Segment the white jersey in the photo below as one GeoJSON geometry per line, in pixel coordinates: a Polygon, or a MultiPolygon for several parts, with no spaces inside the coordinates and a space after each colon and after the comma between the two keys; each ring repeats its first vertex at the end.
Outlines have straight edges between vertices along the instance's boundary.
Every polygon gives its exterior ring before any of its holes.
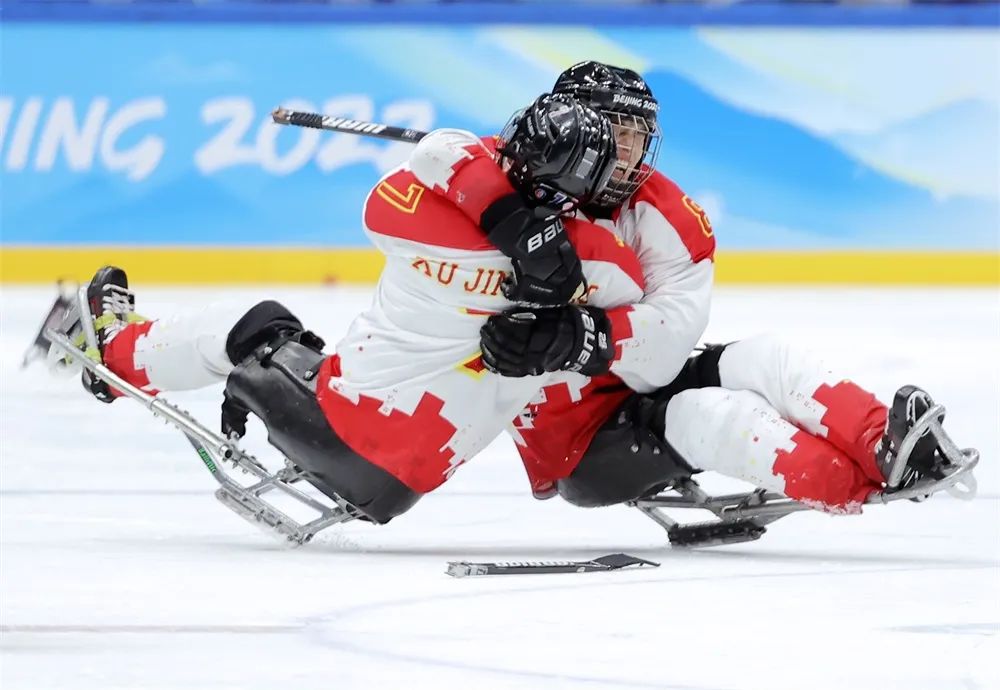
{"type": "MultiPolygon", "coordinates": [[[[608,374],[592,377],[566,372],[523,378],[504,378],[483,370],[479,349],[479,329],[489,315],[511,307],[499,287],[512,268],[509,260],[489,244],[476,223],[484,204],[511,189],[485,147],[465,132],[438,132],[421,142],[409,164],[382,179],[367,199],[364,218],[369,236],[387,260],[372,306],[358,317],[317,377],[317,399],[334,429],[354,450],[420,493],[432,490],[510,425],[536,496],[551,496],[557,481],[571,474],[597,431],[628,396],[662,387],[674,378],[699,339],[707,319],[714,241],[705,214],[667,179],[655,174],[613,218],[592,221],[581,215],[566,221],[567,234],[581,259],[590,290],[583,299],[608,312],[616,353],[608,374]]],[[[814,359],[771,337],[756,337],[727,346],[719,361],[719,386],[685,390],[670,398],[664,418],[665,438],[692,467],[724,473],[833,512],[855,512],[883,480],[876,456],[888,411],[875,397],[814,359]]],[[[194,389],[224,379],[233,368],[227,349],[229,332],[251,305],[232,302],[172,318],[131,324],[118,333],[103,352],[105,364],[136,387],[166,390],[194,389]]]]}
{"type": "MultiPolygon", "coordinates": [[[[484,203],[497,196],[497,185],[508,185],[486,145],[469,133],[443,130],[426,137],[416,148],[409,163],[385,176],[372,191],[365,204],[364,221],[367,234],[387,260],[371,307],[357,318],[320,376],[318,397],[336,432],[357,452],[395,475],[416,491],[425,492],[437,487],[461,464],[471,458],[532,407],[537,430],[545,427],[544,401],[562,390],[569,401],[583,401],[594,386],[589,377],[566,372],[521,378],[500,377],[482,368],[478,333],[488,316],[514,306],[500,291],[502,280],[512,272],[510,260],[491,245],[475,222],[484,203]]],[[[655,175],[616,218],[592,222],[582,215],[566,221],[566,233],[580,256],[589,289],[582,302],[608,310],[617,354],[609,377],[601,377],[604,388],[611,379],[616,391],[650,391],[671,381],[699,339],[707,322],[714,242],[705,215],[664,177],[655,175]]],[[[517,435],[523,453],[535,443],[542,455],[553,453],[520,423],[517,435]]],[[[593,434],[548,439],[550,445],[582,444],[581,454],[593,434]]],[[[594,406],[590,405],[585,426],[595,428],[594,406]]],[[[580,426],[577,414],[565,424],[580,426]]]]}

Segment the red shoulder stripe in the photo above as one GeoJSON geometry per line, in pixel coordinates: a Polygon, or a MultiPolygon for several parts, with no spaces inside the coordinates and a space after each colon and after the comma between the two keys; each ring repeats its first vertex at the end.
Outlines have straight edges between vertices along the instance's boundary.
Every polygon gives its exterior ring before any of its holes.
{"type": "Polygon", "coordinates": [[[415,176],[408,170],[401,170],[380,181],[373,190],[366,202],[364,210],[365,226],[375,233],[428,245],[467,250],[493,250],[484,233],[452,203],[442,196],[430,192],[416,180],[415,176]]]}
{"type": "MultiPolygon", "coordinates": [[[[478,155],[471,160],[462,162],[449,182],[448,190],[445,196],[458,207],[474,222],[478,224],[486,208],[499,199],[514,192],[514,189],[506,175],[498,166],[490,156],[478,155]]],[[[439,190],[435,185],[435,191],[439,190]]]]}
{"type": "Polygon", "coordinates": [[[656,208],[676,230],[694,262],[706,259],[714,260],[714,253],[716,245],[713,229],[705,211],[673,182],[657,171],[641,187],[629,203],[633,207],[640,202],[646,202],[656,208]]]}
{"type": "Polygon", "coordinates": [[[566,234],[581,260],[602,261],[615,264],[632,279],[641,290],[645,290],[644,273],[635,252],[610,231],[603,227],[578,218],[570,218],[565,221],[566,234]]]}

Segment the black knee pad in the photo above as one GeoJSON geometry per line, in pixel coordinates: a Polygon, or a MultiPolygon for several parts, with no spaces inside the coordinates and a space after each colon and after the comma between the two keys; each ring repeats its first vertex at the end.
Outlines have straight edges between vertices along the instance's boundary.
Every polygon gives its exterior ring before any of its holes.
{"type": "Polygon", "coordinates": [[[303,331],[303,324],[285,306],[273,300],[266,300],[252,307],[234,326],[227,337],[226,348],[227,355],[233,364],[239,364],[260,346],[287,334],[295,334],[303,331]]]}
{"type": "Polygon", "coordinates": [[[316,399],[316,375],[327,356],[291,338],[277,345],[254,352],[231,372],[226,383],[226,401],[223,407],[223,426],[232,428],[232,419],[242,417],[243,422],[250,411],[262,420],[267,430],[269,442],[306,473],[307,481],[329,497],[344,499],[374,523],[384,523],[412,507],[421,496],[391,474],[356,453],[337,436],[316,399]]]}
{"type": "Polygon", "coordinates": [[[655,393],[656,398],[671,396],[681,391],[689,389],[720,386],[719,361],[728,344],[707,344],[702,351],[688,358],[681,370],[672,382],[655,393]]]}
{"type": "Polygon", "coordinates": [[[583,507],[607,506],[633,500],[656,493],[680,479],[690,477],[695,472],[663,438],[662,425],[667,402],[637,394],[626,401],[597,433],[577,466],[568,478],[557,481],[559,494],[570,503],[583,507]]]}
{"type": "Polygon", "coordinates": [[[671,398],[678,393],[689,389],[720,386],[719,362],[727,344],[707,344],[699,353],[688,358],[681,370],[670,384],[652,393],[643,395],[636,394],[627,400],[595,436],[580,462],[570,477],[557,483],[560,495],[573,504],[586,507],[610,505],[637,499],[663,489],[679,479],[689,477],[696,473],[664,438],[664,420],[666,408],[671,398]]]}

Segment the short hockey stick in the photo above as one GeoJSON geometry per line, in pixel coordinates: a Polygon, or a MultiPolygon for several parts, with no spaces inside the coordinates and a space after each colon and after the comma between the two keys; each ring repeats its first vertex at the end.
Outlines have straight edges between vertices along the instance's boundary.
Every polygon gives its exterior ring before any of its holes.
{"type": "Polygon", "coordinates": [[[617,553],[585,561],[538,561],[516,562],[496,562],[476,563],[464,561],[448,562],[446,573],[453,577],[464,577],[490,575],[535,574],[601,572],[646,566],[659,567],[659,563],[639,558],[623,553],[617,553]]]}
{"type": "Polygon", "coordinates": [[[296,111],[278,107],[272,113],[272,120],[277,124],[298,126],[351,134],[367,136],[395,141],[416,143],[426,136],[427,132],[388,125],[320,114],[296,111]]]}

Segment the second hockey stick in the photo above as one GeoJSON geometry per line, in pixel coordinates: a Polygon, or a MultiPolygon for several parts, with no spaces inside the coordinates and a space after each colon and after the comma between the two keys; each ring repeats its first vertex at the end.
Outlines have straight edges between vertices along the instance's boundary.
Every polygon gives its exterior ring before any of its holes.
{"type": "Polygon", "coordinates": [[[426,136],[427,132],[394,126],[320,114],[289,110],[278,106],[272,113],[272,119],[276,123],[372,137],[403,142],[416,143],[426,136]]]}

